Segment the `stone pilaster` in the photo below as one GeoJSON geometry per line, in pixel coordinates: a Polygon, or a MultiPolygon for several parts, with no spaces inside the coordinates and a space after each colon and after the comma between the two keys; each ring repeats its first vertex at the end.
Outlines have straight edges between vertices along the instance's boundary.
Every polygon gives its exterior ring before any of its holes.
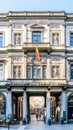
{"type": "Polygon", "coordinates": [[[8,78],[9,78],[13,77],[11,76],[12,74],[11,68],[12,70],[11,61],[11,57],[9,55],[8,60],[8,78]]]}
{"type": "Polygon", "coordinates": [[[11,42],[12,32],[12,27],[10,23],[9,27],[9,31],[8,35],[9,43],[8,44],[10,45],[12,41],[11,42]]]}
{"type": "Polygon", "coordinates": [[[24,31],[23,32],[23,43],[26,42],[27,42],[27,35],[26,37],[27,31],[27,24],[24,24],[26,25],[22,25],[24,26],[22,27],[24,31]]]}

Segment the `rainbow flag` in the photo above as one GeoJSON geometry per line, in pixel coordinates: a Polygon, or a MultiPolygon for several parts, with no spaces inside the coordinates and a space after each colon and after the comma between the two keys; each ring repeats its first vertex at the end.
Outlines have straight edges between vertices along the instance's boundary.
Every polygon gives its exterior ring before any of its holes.
{"type": "Polygon", "coordinates": [[[40,57],[38,47],[36,47],[36,59],[40,59],[40,57]]]}

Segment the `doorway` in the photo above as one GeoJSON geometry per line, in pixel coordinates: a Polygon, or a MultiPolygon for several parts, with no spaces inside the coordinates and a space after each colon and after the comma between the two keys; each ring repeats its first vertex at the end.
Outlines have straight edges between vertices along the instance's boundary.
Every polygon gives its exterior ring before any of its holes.
{"type": "Polygon", "coordinates": [[[35,122],[33,123],[39,122],[37,123],[42,122],[44,121],[45,107],[45,97],[43,96],[30,96],[29,99],[29,106],[30,118],[30,122],[32,123],[35,122]]]}
{"type": "Polygon", "coordinates": [[[13,117],[17,119],[19,121],[22,119],[23,115],[23,93],[21,92],[22,93],[18,92],[13,92],[12,95],[12,102],[13,106],[12,104],[13,117]]]}
{"type": "Polygon", "coordinates": [[[73,95],[70,95],[68,99],[68,120],[73,120],[73,95]]]}
{"type": "Polygon", "coordinates": [[[60,116],[60,95],[56,94],[52,94],[51,97],[51,108],[50,109],[51,113],[51,117],[52,123],[56,123],[59,122],[60,116]]]}

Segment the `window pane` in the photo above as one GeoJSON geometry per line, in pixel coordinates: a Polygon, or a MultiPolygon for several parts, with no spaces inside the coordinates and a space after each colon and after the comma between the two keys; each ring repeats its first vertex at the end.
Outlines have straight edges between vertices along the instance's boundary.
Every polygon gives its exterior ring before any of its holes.
{"type": "Polygon", "coordinates": [[[71,71],[71,79],[73,79],[73,71],[71,71]]]}
{"type": "Polygon", "coordinates": [[[45,64],[42,68],[42,78],[46,78],[46,67],[45,64]]]}
{"type": "Polygon", "coordinates": [[[70,72],[70,78],[73,79],[73,64],[71,64],[70,69],[71,74],[70,72]]]}
{"type": "Polygon", "coordinates": [[[41,42],[41,32],[33,32],[32,35],[32,42],[41,42]]]}
{"type": "Polygon", "coordinates": [[[40,66],[36,65],[35,64],[32,68],[32,78],[37,79],[41,78],[41,70],[40,66]]]}
{"type": "Polygon", "coordinates": [[[0,33],[0,46],[4,45],[3,44],[3,35],[4,34],[0,33]]]}
{"type": "Polygon", "coordinates": [[[34,66],[36,65],[32,66],[32,78],[36,78],[36,66],[34,66]]]}
{"type": "Polygon", "coordinates": [[[73,46],[73,33],[71,33],[70,36],[70,45],[73,46]]]}
{"type": "Polygon", "coordinates": [[[0,80],[3,80],[3,64],[0,64],[0,80]]]}
{"type": "Polygon", "coordinates": [[[41,78],[41,69],[39,65],[36,69],[38,70],[36,70],[37,72],[37,76],[36,74],[37,79],[41,78]]]}
{"type": "Polygon", "coordinates": [[[31,66],[29,64],[27,67],[27,78],[30,79],[31,77],[31,66]]]}

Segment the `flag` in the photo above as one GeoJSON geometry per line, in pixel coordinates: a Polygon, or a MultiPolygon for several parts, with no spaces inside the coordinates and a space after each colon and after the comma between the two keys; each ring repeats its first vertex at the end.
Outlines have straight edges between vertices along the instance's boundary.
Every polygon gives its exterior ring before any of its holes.
{"type": "Polygon", "coordinates": [[[36,59],[40,59],[39,50],[38,52],[38,47],[36,47],[36,59]]]}

